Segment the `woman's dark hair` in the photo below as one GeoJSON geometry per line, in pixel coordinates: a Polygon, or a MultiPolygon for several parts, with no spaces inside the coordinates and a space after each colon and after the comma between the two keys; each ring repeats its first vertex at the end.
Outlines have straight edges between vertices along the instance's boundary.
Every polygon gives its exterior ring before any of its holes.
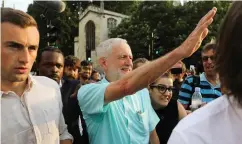
{"type": "Polygon", "coordinates": [[[220,79],[221,83],[226,90],[224,93],[228,95],[234,95],[234,96],[242,106],[242,92],[241,88],[242,84],[242,63],[241,65],[242,59],[242,2],[238,1],[234,2],[233,2],[225,17],[223,22],[220,28],[220,32],[217,39],[215,53],[216,58],[215,63],[217,73],[218,72],[220,79]]]}

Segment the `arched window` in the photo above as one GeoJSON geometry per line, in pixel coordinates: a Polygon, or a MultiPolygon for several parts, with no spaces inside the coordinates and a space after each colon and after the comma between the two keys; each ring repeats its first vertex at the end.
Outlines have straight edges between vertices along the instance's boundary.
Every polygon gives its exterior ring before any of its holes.
{"type": "Polygon", "coordinates": [[[94,22],[90,20],[91,21],[88,21],[85,27],[86,35],[86,49],[89,50],[95,50],[95,26],[94,22]]]}
{"type": "Polygon", "coordinates": [[[107,21],[107,25],[108,29],[112,29],[116,27],[117,25],[117,20],[113,18],[108,18],[107,21]]]}
{"type": "Polygon", "coordinates": [[[91,21],[88,21],[85,27],[86,37],[86,59],[91,58],[91,51],[94,50],[95,50],[95,26],[94,22],[90,20],[91,21]]]}

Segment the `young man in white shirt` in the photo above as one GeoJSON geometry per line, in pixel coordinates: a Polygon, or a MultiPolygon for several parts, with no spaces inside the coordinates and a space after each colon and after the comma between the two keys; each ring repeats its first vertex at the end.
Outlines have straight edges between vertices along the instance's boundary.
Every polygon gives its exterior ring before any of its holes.
{"type": "Polygon", "coordinates": [[[72,137],[68,132],[62,113],[62,104],[60,90],[58,84],[54,81],[45,77],[31,76],[30,71],[36,58],[39,42],[39,33],[36,21],[29,15],[19,10],[15,10],[10,8],[1,8],[1,84],[1,144],[72,144],[72,137]]]}
{"type": "Polygon", "coordinates": [[[242,59],[242,40],[241,42],[242,34],[242,11],[242,2],[236,0],[231,6],[225,18],[219,33],[219,37],[217,38],[215,59],[216,71],[218,72],[221,83],[221,87],[224,94],[223,96],[215,100],[198,110],[183,119],[177,126],[174,130],[169,140],[168,144],[236,144],[242,144],[242,92],[241,88],[242,84],[242,67],[241,63],[242,59]]]}

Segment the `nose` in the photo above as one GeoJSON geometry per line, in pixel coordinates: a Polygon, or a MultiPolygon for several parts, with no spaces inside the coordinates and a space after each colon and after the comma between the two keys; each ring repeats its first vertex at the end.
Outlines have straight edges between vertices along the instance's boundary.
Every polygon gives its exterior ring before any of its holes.
{"type": "Polygon", "coordinates": [[[210,58],[208,58],[208,63],[212,63],[212,59],[210,58]]]}
{"type": "Polygon", "coordinates": [[[30,59],[30,54],[27,48],[24,48],[24,49],[20,51],[19,60],[19,62],[25,64],[29,63],[30,59]]]}
{"type": "Polygon", "coordinates": [[[59,69],[58,70],[57,65],[56,67],[55,65],[51,67],[51,72],[56,73],[57,73],[59,69]]]}
{"type": "Polygon", "coordinates": [[[132,59],[128,58],[127,58],[125,62],[125,65],[133,67],[132,59]]]}
{"type": "Polygon", "coordinates": [[[169,90],[167,89],[164,95],[169,96],[173,95],[172,94],[172,90],[169,90]]]}

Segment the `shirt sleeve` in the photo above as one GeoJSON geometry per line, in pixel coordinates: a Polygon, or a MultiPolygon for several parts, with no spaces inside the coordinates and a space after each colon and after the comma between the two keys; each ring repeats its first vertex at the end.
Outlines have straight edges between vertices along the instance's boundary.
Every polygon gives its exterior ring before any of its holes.
{"type": "Polygon", "coordinates": [[[88,114],[95,114],[104,113],[108,110],[109,106],[109,104],[104,105],[104,97],[105,91],[109,83],[103,83],[101,84],[97,83],[93,84],[95,83],[91,84],[88,84],[81,87],[78,92],[78,102],[81,109],[83,113],[88,114]]]}
{"type": "Polygon", "coordinates": [[[153,108],[151,104],[151,102],[148,90],[146,89],[144,89],[145,97],[147,98],[146,102],[147,102],[148,111],[149,123],[149,130],[150,132],[154,130],[156,127],[156,126],[160,120],[153,108]]]}
{"type": "Polygon", "coordinates": [[[193,79],[192,77],[188,77],[183,83],[181,86],[179,93],[178,100],[181,104],[189,104],[191,99],[192,93],[192,87],[191,82],[192,84],[193,79]]]}
{"type": "Polygon", "coordinates": [[[58,90],[56,90],[57,92],[57,96],[59,101],[60,111],[59,126],[59,132],[60,140],[65,140],[69,139],[73,141],[73,139],[72,135],[68,132],[66,123],[65,122],[62,111],[63,106],[61,98],[61,93],[59,88],[55,88],[58,90]]]}
{"type": "Polygon", "coordinates": [[[187,144],[181,134],[173,130],[173,131],[169,139],[167,144],[187,144]]]}

